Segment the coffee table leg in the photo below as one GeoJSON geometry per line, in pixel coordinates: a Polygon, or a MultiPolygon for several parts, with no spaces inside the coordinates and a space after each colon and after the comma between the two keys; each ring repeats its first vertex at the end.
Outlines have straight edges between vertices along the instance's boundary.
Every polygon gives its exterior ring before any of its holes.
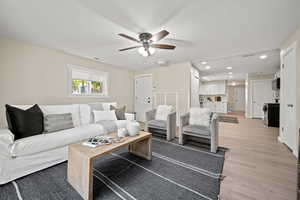
{"type": "Polygon", "coordinates": [[[72,186],[81,196],[84,200],[92,200],[93,198],[93,163],[91,159],[88,159],[81,154],[76,152],[77,151],[72,151],[72,148],[69,148],[68,167],[68,181],[72,186]]]}
{"type": "Polygon", "coordinates": [[[152,137],[149,137],[145,139],[129,145],[129,152],[138,156],[144,158],[148,160],[151,160],[152,158],[152,137]]]}

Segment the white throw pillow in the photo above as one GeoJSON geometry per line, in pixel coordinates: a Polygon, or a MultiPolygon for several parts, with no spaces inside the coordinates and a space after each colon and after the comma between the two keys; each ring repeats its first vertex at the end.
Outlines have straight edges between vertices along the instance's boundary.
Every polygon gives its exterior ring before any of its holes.
{"type": "Polygon", "coordinates": [[[210,109],[206,108],[202,108],[194,107],[195,108],[190,108],[190,114],[189,123],[190,125],[194,125],[207,126],[205,127],[209,126],[210,122],[210,119],[211,113],[210,109]]]}
{"type": "Polygon", "coordinates": [[[172,106],[166,105],[159,105],[157,108],[155,118],[157,120],[167,120],[167,116],[172,112],[173,108],[172,106]]]}
{"type": "Polygon", "coordinates": [[[93,111],[94,115],[94,122],[96,123],[100,121],[115,121],[117,120],[116,115],[114,110],[102,111],[97,111],[95,110],[93,111]]]}

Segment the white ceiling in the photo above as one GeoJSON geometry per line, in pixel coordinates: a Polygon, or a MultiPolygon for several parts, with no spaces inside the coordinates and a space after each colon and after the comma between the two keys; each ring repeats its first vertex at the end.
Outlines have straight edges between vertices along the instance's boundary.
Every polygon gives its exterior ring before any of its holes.
{"type": "Polygon", "coordinates": [[[40,45],[62,50],[69,53],[86,57],[98,57],[102,61],[122,67],[133,69],[139,69],[149,67],[158,66],[157,61],[164,60],[174,63],[223,57],[279,48],[281,43],[300,25],[300,0],[187,0],[153,0],[149,1],[139,0],[111,0],[107,1],[93,0],[53,0],[49,1],[33,0],[22,1],[18,0],[0,0],[0,35],[26,41],[40,45]],[[153,56],[146,58],[139,55],[136,50],[121,52],[117,49],[135,45],[135,43],[119,37],[117,33],[124,33],[135,37],[139,33],[145,31],[155,33],[165,28],[171,33],[168,37],[160,42],[177,45],[176,51],[164,50],[158,50],[153,56]]]}
{"type": "Polygon", "coordinates": [[[222,80],[241,80],[245,79],[247,74],[269,74],[274,73],[278,71],[280,66],[280,50],[273,50],[269,51],[259,52],[245,55],[239,55],[230,57],[214,59],[215,60],[204,60],[208,63],[203,65],[201,60],[193,61],[193,65],[201,71],[200,75],[204,81],[222,80]],[[265,59],[260,59],[260,55],[265,55],[268,57],[265,59]],[[210,65],[210,69],[205,68],[210,65]],[[231,67],[233,69],[227,69],[227,67],[231,67]]]}

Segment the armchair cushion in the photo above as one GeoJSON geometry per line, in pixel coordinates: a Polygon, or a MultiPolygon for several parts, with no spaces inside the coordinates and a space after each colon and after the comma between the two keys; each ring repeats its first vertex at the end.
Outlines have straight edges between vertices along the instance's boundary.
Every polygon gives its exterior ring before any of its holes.
{"type": "Polygon", "coordinates": [[[211,113],[210,109],[206,108],[201,108],[195,107],[190,109],[190,113],[189,124],[192,125],[204,126],[208,127],[210,124],[211,113]]]}
{"type": "Polygon", "coordinates": [[[159,105],[157,108],[155,118],[155,120],[164,120],[166,121],[169,114],[172,112],[173,108],[172,106],[164,105],[159,105]]]}
{"type": "Polygon", "coordinates": [[[188,125],[183,127],[183,132],[195,134],[199,135],[208,136],[210,135],[210,128],[206,126],[194,125],[188,125]]]}
{"type": "Polygon", "coordinates": [[[167,121],[163,120],[152,120],[148,122],[148,126],[154,128],[162,129],[166,129],[167,127],[167,121]]]}

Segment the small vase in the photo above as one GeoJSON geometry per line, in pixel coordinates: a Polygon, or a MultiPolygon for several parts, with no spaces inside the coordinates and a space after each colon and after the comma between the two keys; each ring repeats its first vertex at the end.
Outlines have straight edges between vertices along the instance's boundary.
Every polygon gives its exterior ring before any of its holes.
{"type": "Polygon", "coordinates": [[[130,137],[131,136],[135,136],[139,133],[140,129],[140,124],[137,122],[130,122],[127,124],[127,129],[130,137]]]}

